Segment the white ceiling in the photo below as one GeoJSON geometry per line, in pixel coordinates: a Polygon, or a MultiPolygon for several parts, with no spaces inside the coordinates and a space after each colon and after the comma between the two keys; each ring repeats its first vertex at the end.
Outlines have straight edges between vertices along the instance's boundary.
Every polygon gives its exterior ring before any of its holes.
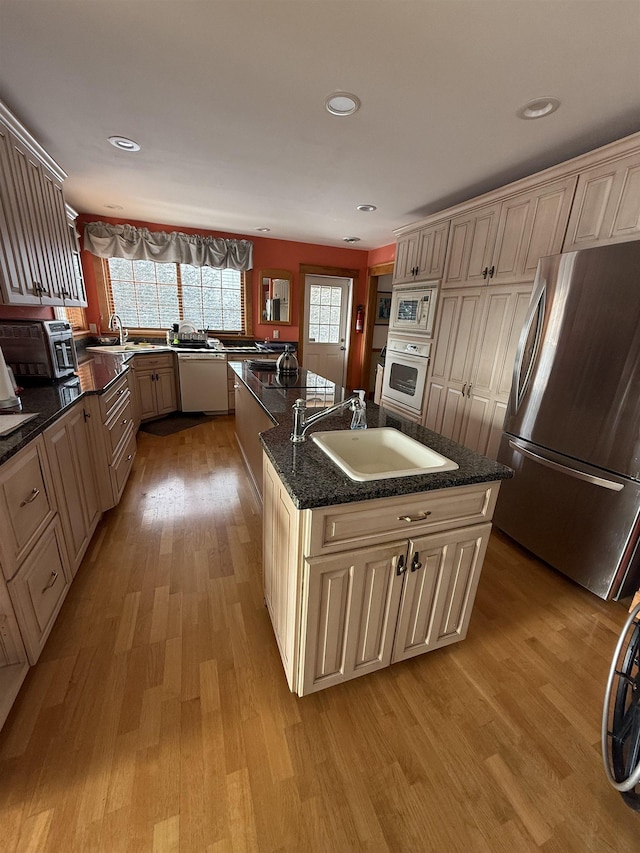
{"type": "Polygon", "coordinates": [[[0,97],[68,173],[66,197],[81,212],[255,235],[257,227],[270,227],[270,237],[337,246],[350,235],[361,237],[358,248],[373,248],[393,242],[393,229],[440,209],[640,129],[640,0],[103,0],[0,0],[0,97]],[[324,111],[325,96],[340,89],[358,94],[363,104],[357,115],[337,118],[324,111]],[[535,122],[518,119],[516,109],[538,96],[556,96],[562,103],[559,112],[535,122]],[[114,133],[130,137],[143,146],[137,155],[118,151],[106,142],[114,133]],[[361,202],[378,205],[374,214],[354,210],[361,202]]]}

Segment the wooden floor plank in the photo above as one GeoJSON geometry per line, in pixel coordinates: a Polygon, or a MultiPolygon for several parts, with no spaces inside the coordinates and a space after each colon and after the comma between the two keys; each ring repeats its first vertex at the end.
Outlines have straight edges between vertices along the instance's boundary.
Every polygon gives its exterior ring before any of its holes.
{"type": "Polygon", "coordinates": [[[492,534],[467,640],[302,699],[289,692],[261,591],[261,513],[236,448],[232,417],[220,417],[172,436],[139,435],[139,452],[121,504],[102,519],[38,664],[31,670],[0,736],[0,846],[9,853],[238,853],[243,850],[264,853],[457,853],[638,853],[640,819],[607,784],[599,748],[600,716],[610,658],[627,615],[621,604],[603,602],[540,563],[500,533],[492,534]]]}

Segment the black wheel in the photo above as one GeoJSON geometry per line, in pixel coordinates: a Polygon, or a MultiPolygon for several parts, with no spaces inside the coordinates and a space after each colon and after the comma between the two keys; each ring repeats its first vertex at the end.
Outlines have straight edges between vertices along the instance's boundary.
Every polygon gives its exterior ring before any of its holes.
{"type": "Polygon", "coordinates": [[[630,807],[640,812],[640,604],[632,612],[621,633],[611,665],[605,698],[602,726],[602,745],[605,768],[609,780],[630,807]]]}

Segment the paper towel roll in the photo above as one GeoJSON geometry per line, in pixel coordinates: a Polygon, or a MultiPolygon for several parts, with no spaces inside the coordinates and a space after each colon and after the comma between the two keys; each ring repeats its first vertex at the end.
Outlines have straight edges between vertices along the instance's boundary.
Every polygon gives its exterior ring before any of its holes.
{"type": "Polygon", "coordinates": [[[0,348],[0,408],[10,408],[18,405],[20,401],[15,395],[13,386],[1,347],[0,348]]]}

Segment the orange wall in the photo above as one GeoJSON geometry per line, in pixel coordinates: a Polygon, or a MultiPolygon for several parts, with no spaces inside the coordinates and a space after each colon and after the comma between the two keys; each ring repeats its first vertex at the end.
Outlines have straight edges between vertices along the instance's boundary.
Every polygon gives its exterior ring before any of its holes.
{"type": "Polygon", "coordinates": [[[388,245],[369,251],[368,256],[368,266],[371,267],[386,263],[394,262],[395,258],[396,243],[393,243],[388,245]]]}
{"type": "MultiPolygon", "coordinates": [[[[372,263],[382,263],[393,259],[395,243],[372,252],[352,248],[332,247],[266,238],[260,236],[233,234],[225,232],[194,229],[163,224],[126,220],[87,214],[81,214],[78,219],[79,226],[88,221],[103,221],[113,223],[125,222],[154,231],[180,231],[191,234],[195,233],[237,239],[248,239],[254,243],[253,266],[251,272],[253,337],[258,340],[273,336],[274,329],[279,329],[281,341],[295,341],[299,340],[299,309],[301,284],[299,270],[301,264],[356,269],[360,272],[358,285],[353,297],[354,306],[366,302],[367,270],[372,263]],[[260,269],[279,268],[291,271],[293,275],[292,312],[292,324],[288,326],[276,326],[261,322],[259,283],[260,269]]],[[[92,257],[88,252],[82,251],[82,260],[89,305],[87,309],[88,323],[100,324],[97,292],[92,257]]],[[[355,309],[352,318],[352,344],[349,357],[347,383],[350,388],[360,384],[360,374],[363,358],[361,336],[354,331],[355,319],[355,309]]],[[[102,319],[102,325],[106,325],[106,318],[102,319]]]]}

